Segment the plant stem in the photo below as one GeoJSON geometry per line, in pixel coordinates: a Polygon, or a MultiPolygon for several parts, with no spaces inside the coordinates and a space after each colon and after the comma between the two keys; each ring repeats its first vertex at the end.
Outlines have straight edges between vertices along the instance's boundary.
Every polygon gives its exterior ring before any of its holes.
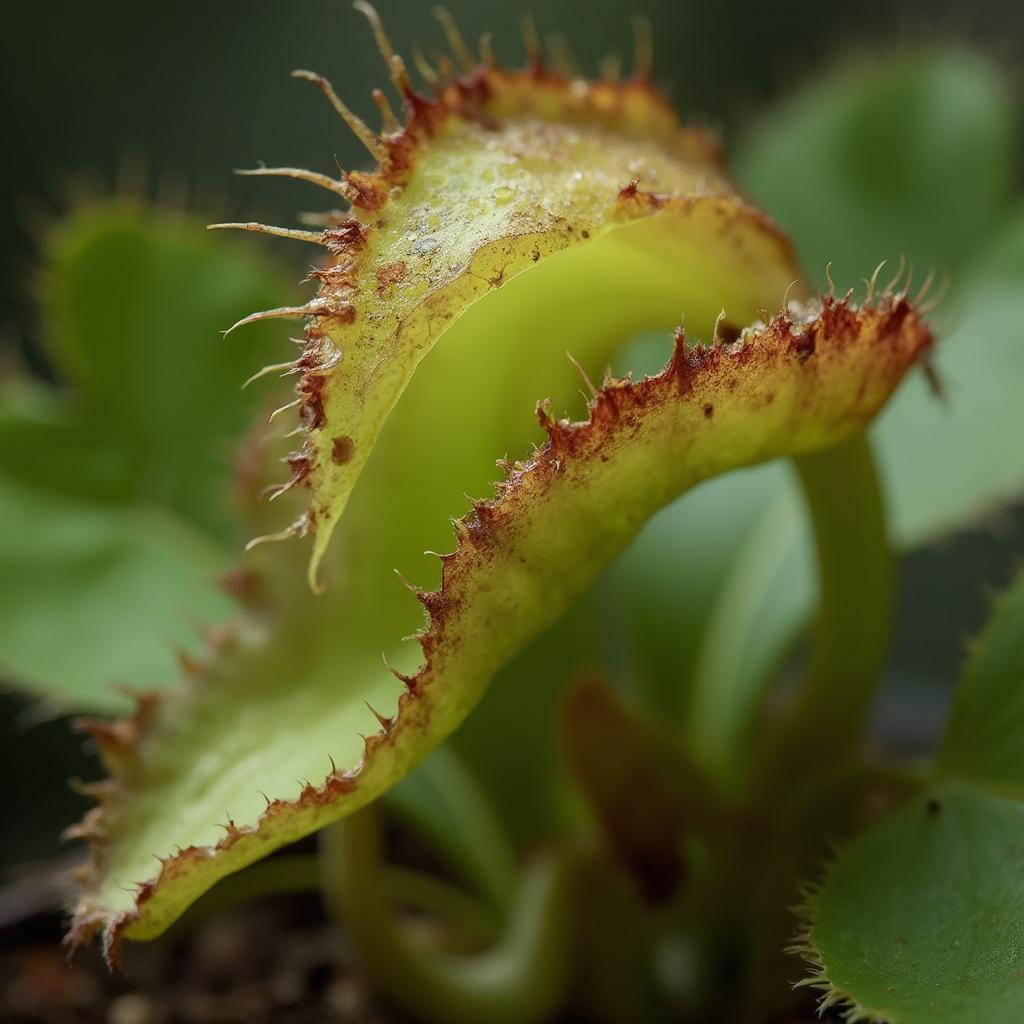
{"type": "Polygon", "coordinates": [[[452,954],[418,944],[394,912],[385,892],[378,810],[372,805],[320,833],[322,885],[329,909],[341,920],[359,952],[365,968],[378,989],[418,1019],[453,1024],[530,1024],[548,1019],[562,1003],[569,980],[572,881],[574,857],[563,849],[537,859],[524,873],[519,895],[503,935],[491,949],[477,954],[452,954]]]}
{"type": "Polygon", "coordinates": [[[840,763],[852,753],[861,737],[888,645],[892,602],[892,560],[888,543],[882,494],[867,436],[861,434],[834,447],[795,459],[814,530],[819,579],[819,609],[813,633],[807,674],[789,718],[779,732],[770,753],[769,776],[776,782],[802,780],[819,765],[840,763]]]}
{"type": "Polygon", "coordinates": [[[762,1019],[768,1012],[784,1012],[788,996],[783,981],[789,960],[782,951],[795,925],[787,908],[795,902],[797,882],[824,853],[823,835],[840,835],[849,822],[832,816],[850,806],[851,773],[887,648],[892,600],[892,562],[887,541],[883,501],[867,437],[859,435],[835,447],[795,460],[813,526],[819,574],[819,603],[806,676],[791,711],[768,736],[730,850],[725,851],[722,900],[731,902],[721,932],[726,936],[743,935],[742,974],[728,1018],[742,1024],[762,1019]]]}

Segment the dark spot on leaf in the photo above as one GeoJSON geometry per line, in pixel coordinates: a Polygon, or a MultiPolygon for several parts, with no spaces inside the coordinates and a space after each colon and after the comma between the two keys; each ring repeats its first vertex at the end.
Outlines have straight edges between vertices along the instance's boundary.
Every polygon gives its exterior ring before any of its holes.
{"type": "Polygon", "coordinates": [[[406,264],[402,261],[398,261],[386,264],[377,269],[376,274],[378,285],[382,288],[400,283],[406,277],[407,271],[406,264]]]}
{"type": "Polygon", "coordinates": [[[336,465],[343,465],[350,461],[355,449],[355,443],[351,437],[347,436],[340,436],[333,439],[331,453],[332,462],[336,465]]]}

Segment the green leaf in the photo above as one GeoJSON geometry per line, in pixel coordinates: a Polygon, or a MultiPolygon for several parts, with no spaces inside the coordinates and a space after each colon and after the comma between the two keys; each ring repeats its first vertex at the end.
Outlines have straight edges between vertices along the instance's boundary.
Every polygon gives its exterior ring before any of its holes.
{"type": "Polygon", "coordinates": [[[838,861],[807,906],[809,927],[800,948],[818,969],[807,982],[825,989],[824,1005],[841,1002],[851,1005],[850,1020],[880,1020],[898,1024],[956,1024],[967,1019],[1009,1024],[1024,1016],[1024,891],[1020,884],[1020,853],[1024,839],[1024,804],[1018,800],[1024,791],[1024,581],[1022,576],[1001,600],[966,665],[940,755],[939,768],[944,780],[871,827],[838,861]],[[991,791],[964,788],[965,781],[991,791]]]}
{"type": "MultiPolygon", "coordinates": [[[[911,373],[871,431],[890,512],[894,543],[904,550],[920,546],[974,521],[1024,493],[1024,456],[1018,439],[1024,435],[1024,412],[1016,382],[1024,378],[1024,350],[1018,325],[1024,320],[1024,216],[1018,216],[967,273],[960,298],[950,303],[957,328],[937,346],[935,362],[948,394],[941,400],[920,373],[911,373]]],[[[695,741],[711,764],[736,766],[765,689],[792,643],[810,617],[817,589],[805,523],[791,482],[779,480],[777,494],[761,498],[767,509],[742,544],[737,539],[724,586],[707,605],[712,611],[693,675],[694,709],[688,726],[695,741]],[[747,637],[744,645],[731,644],[730,635],[747,637]]],[[[719,536],[728,519],[717,519],[719,536]]]]}
{"type": "Polygon", "coordinates": [[[441,849],[448,863],[454,865],[476,889],[496,907],[505,908],[515,888],[515,863],[503,825],[460,757],[450,745],[444,745],[435,751],[414,771],[399,782],[387,795],[388,804],[401,816],[408,820],[441,849]]]}
{"type": "Polygon", "coordinates": [[[59,389],[24,380],[9,381],[0,393],[0,500],[3,504],[0,664],[9,681],[65,710],[122,710],[131,704],[117,685],[140,688],[166,685],[178,676],[173,650],[195,650],[201,628],[226,619],[233,607],[216,580],[230,564],[231,544],[243,539],[231,516],[232,449],[267,390],[239,390],[260,352],[269,353],[273,332],[265,328],[243,345],[218,333],[252,303],[278,303],[286,291],[267,266],[204,232],[199,224],[118,203],[79,209],[55,229],[46,244],[41,309],[49,352],[65,384],[59,389]]]}
{"type": "Polygon", "coordinates": [[[637,675],[637,685],[650,704],[679,721],[691,713],[691,702],[704,699],[695,695],[695,678],[707,629],[719,602],[724,582],[738,554],[749,546],[748,535],[757,531],[761,511],[773,502],[787,475],[781,466],[767,464],[703,483],[683,501],[674,503],[652,518],[638,537],[610,570],[608,589],[619,620],[625,624],[629,670],[637,675]],[[672,571],[671,566],[686,567],[672,571]]]}
{"type": "Polygon", "coordinates": [[[240,391],[252,368],[279,349],[281,329],[259,324],[248,338],[221,334],[242,312],[286,301],[288,290],[270,267],[222,240],[206,234],[194,219],[166,217],[125,206],[87,207],[59,225],[47,247],[42,305],[48,350],[62,378],[74,389],[70,401],[80,428],[99,438],[128,462],[132,495],[178,512],[216,538],[237,542],[239,536],[227,500],[237,441],[268,391],[240,391]]]}
{"type": "Polygon", "coordinates": [[[51,494],[116,503],[126,502],[131,496],[129,455],[119,446],[111,445],[106,438],[84,428],[66,398],[55,388],[27,379],[14,378],[5,382],[0,389],[0,473],[6,480],[51,494]]]}
{"type": "Polygon", "coordinates": [[[686,734],[698,757],[722,779],[735,784],[741,780],[754,746],[752,740],[766,684],[776,676],[785,655],[796,641],[815,604],[818,591],[813,542],[802,503],[793,481],[775,474],[775,490],[740,545],[734,549],[730,565],[708,610],[707,625],[699,642],[692,675],[692,701],[685,719],[686,734]]]}
{"type": "Polygon", "coordinates": [[[824,1004],[847,1004],[851,1021],[883,1021],[889,1024],[962,1024],[966,1021],[1013,1024],[1024,1018],[1024,888],[1020,883],[1020,852],[1024,844],[1024,803],[945,786],[913,800],[872,827],[841,856],[821,888],[809,901],[810,924],[803,950],[819,970],[808,982],[825,989],[824,1004]]]}
{"type": "Polygon", "coordinates": [[[1020,403],[1017,382],[1024,378],[1024,341],[1019,330],[1024,314],[1024,213],[1022,209],[964,273],[960,289],[949,302],[948,318],[956,327],[936,346],[935,363],[946,397],[938,399],[921,374],[913,374],[875,428],[880,465],[891,505],[895,538],[904,547],[920,545],[979,518],[1000,504],[1019,498],[1024,491],[1024,457],[1019,440],[1024,434],[1024,404],[1020,403]]]}
{"type": "Polygon", "coordinates": [[[827,262],[837,282],[857,280],[884,259],[893,267],[904,256],[919,272],[953,270],[965,263],[997,226],[1011,195],[1017,119],[1016,102],[1004,76],[985,57],[966,51],[947,49],[895,53],[883,59],[866,58],[830,75],[818,78],[758,121],[756,130],[743,142],[734,164],[739,179],[793,235],[806,269],[821,286],[827,262]]]}
{"type": "Polygon", "coordinates": [[[1004,75],[982,55],[947,48],[862,61],[812,83],[763,119],[741,147],[735,164],[739,178],[792,233],[807,269],[818,277],[828,260],[840,285],[857,281],[864,268],[889,259],[883,282],[904,257],[916,268],[916,278],[953,271],[954,294],[942,311],[956,328],[939,344],[935,362],[948,391],[948,402],[937,401],[922,373],[912,375],[874,430],[893,514],[895,536],[902,546],[916,545],[957,527],[994,503],[1019,495],[1024,487],[1024,464],[1015,441],[1024,424],[1013,383],[1024,370],[1024,350],[1016,327],[1024,309],[1024,210],[1005,223],[1011,196],[1018,121],[1014,96],[1004,75]]]}
{"type": "Polygon", "coordinates": [[[118,711],[131,702],[115,685],[134,686],[142,679],[152,686],[168,685],[181,675],[174,651],[198,651],[195,623],[223,621],[232,612],[231,602],[216,585],[216,575],[230,564],[222,549],[174,514],[146,505],[101,503],[36,490],[0,477],[0,515],[5,526],[0,552],[5,578],[0,590],[0,665],[5,676],[31,692],[42,694],[59,710],[90,708],[107,712],[118,711]]]}
{"type": "Polygon", "coordinates": [[[575,807],[567,797],[566,768],[559,744],[559,723],[565,687],[584,670],[611,657],[607,648],[615,632],[609,622],[600,579],[552,627],[529,643],[498,673],[475,709],[449,741],[459,751],[499,812],[503,825],[519,850],[527,849],[564,828],[573,818],[575,807]]]}
{"type": "Polygon", "coordinates": [[[994,614],[973,649],[959,684],[940,755],[940,768],[944,774],[970,780],[975,783],[1024,796],[1024,576],[1020,576],[1011,590],[998,599],[994,614]]]}

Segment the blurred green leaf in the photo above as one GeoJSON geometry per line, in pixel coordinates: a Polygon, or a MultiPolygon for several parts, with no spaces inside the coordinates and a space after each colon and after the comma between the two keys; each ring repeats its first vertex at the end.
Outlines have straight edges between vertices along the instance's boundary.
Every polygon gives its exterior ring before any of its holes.
{"type": "Polygon", "coordinates": [[[789,648],[797,641],[815,603],[817,592],[814,545],[800,493],[791,480],[778,475],[775,493],[735,552],[715,599],[707,610],[707,626],[701,637],[693,670],[693,699],[686,721],[687,734],[695,752],[723,779],[739,782],[746,765],[765,685],[775,677],[789,648]]]}
{"type": "Polygon", "coordinates": [[[94,431],[84,429],[67,399],[57,389],[28,378],[6,381],[0,389],[0,477],[53,494],[118,502],[127,501],[132,494],[129,454],[94,431]]]}
{"type": "Polygon", "coordinates": [[[0,553],[5,583],[0,589],[0,669],[20,686],[51,698],[57,709],[121,710],[127,699],[113,684],[158,686],[172,682],[180,673],[175,661],[175,648],[194,649],[197,625],[224,619],[232,609],[226,594],[215,587],[217,571],[229,568],[223,550],[176,515],[161,509],[133,503],[101,503],[33,489],[0,477],[0,516],[4,524],[0,553]]]}
{"type": "Polygon", "coordinates": [[[609,572],[609,592],[621,607],[619,616],[626,625],[628,665],[641,691],[653,706],[678,719],[688,714],[692,680],[700,654],[702,639],[715,609],[715,602],[733,562],[766,504],[772,502],[787,474],[782,465],[767,465],[744,470],[707,482],[653,518],[609,572]]]}
{"type": "Polygon", "coordinates": [[[980,517],[998,505],[1024,495],[1024,404],[1020,399],[1020,383],[1024,378],[1024,215],[1023,209],[965,271],[959,289],[941,315],[956,324],[947,336],[940,335],[934,360],[946,398],[937,398],[920,372],[911,375],[873,429],[891,509],[894,535],[901,547],[924,543],[980,517]]]}
{"type": "Polygon", "coordinates": [[[869,275],[883,258],[894,267],[905,256],[923,277],[928,270],[956,270],[988,238],[1009,201],[1014,175],[1016,104],[1005,77],[984,57],[967,51],[948,50],[897,52],[882,60],[868,58],[813,82],[763,117],[738,150],[734,168],[741,183],[793,235],[807,272],[820,286],[829,260],[835,281],[853,283],[869,275]]]}
{"type": "Polygon", "coordinates": [[[553,628],[535,639],[498,673],[480,703],[449,741],[461,754],[499,812],[503,825],[520,849],[563,827],[576,809],[568,800],[566,768],[559,740],[561,706],[566,686],[585,668],[606,663],[610,657],[609,640],[616,630],[606,619],[602,586],[598,583],[579,599],[553,628]]]}
{"type": "Polygon", "coordinates": [[[999,601],[989,624],[974,648],[960,683],[941,752],[941,767],[944,773],[1003,790],[1009,789],[1024,797],[1024,576],[1020,576],[1015,584],[999,601]]]}
{"type": "Polygon", "coordinates": [[[140,688],[165,684],[175,679],[174,646],[190,648],[202,626],[227,617],[232,607],[215,583],[242,537],[231,527],[230,488],[237,439],[267,395],[266,386],[241,393],[241,382],[280,349],[280,332],[265,326],[241,340],[219,334],[246,313],[288,302],[287,291],[270,267],[205,232],[201,224],[116,203],[79,210],[56,228],[46,244],[41,307],[49,355],[66,385],[59,390],[26,380],[8,381],[0,395],[0,492],[5,528],[0,544],[4,577],[0,595],[0,669],[14,682],[68,710],[120,710],[127,702],[114,683],[140,688]]]}
{"type": "Polygon", "coordinates": [[[452,747],[447,744],[436,750],[421,764],[387,793],[384,799],[400,815],[416,826],[440,848],[448,863],[456,865],[477,890],[496,907],[504,909],[515,890],[516,870],[514,857],[502,823],[474,777],[452,747]]]}
{"type": "MultiPolygon", "coordinates": [[[[1024,405],[1019,401],[1018,382],[1024,378],[1024,262],[1024,217],[1019,217],[965,275],[964,288],[951,314],[960,324],[947,338],[940,338],[935,362],[948,394],[940,400],[920,372],[911,373],[871,431],[887,501],[894,544],[899,549],[912,549],[977,520],[989,511],[1024,494],[1024,405]]],[[[794,486],[779,475],[777,488],[745,542],[737,541],[731,565],[722,570],[725,581],[708,610],[709,631],[703,636],[693,678],[694,704],[689,724],[694,743],[718,766],[734,764],[745,747],[764,690],[810,616],[817,594],[812,544],[794,486]],[[741,646],[731,641],[736,635],[746,638],[741,646]]]]}
{"type": "Polygon", "coordinates": [[[648,715],[623,698],[603,675],[591,670],[573,681],[562,703],[562,747],[579,791],[589,809],[604,845],[615,860],[630,874],[639,891],[650,901],[667,901],[675,895],[687,872],[682,838],[707,829],[717,804],[705,778],[680,744],[677,733],[653,715],[648,715]]]}
{"type": "Polygon", "coordinates": [[[896,1024],[962,1024],[966,1021],[983,1021],[987,1024],[1014,1024],[1024,1018],[1024,889],[1020,884],[1020,851],[1024,838],[1024,804],[958,789],[940,789],[909,802],[862,835],[839,860],[820,891],[811,900],[810,945],[830,994],[844,996],[859,1009],[850,1019],[887,1021],[896,1024]]]}
{"type": "Polygon", "coordinates": [[[42,301],[47,347],[60,374],[74,390],[71,401],[79,423],[127,460],[132,494],[174,509],[217,537],[238,541],[224,487],[234,467],[238,435],[248,426],[267,389],[241,392],[241,385],[258,367],[282,360],[282,328],[264,323],[224,338],[222,333],[244,314],[287,303],[288,291],[266,263],[209,234],[193,219],[177,219],[118,205],[85,209],[59,226],[48,247],[42,301]]]}

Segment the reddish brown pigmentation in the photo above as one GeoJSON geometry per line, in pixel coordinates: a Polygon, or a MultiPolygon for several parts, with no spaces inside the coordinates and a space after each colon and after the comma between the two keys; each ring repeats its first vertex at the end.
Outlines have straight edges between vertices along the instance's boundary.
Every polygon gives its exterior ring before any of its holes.
{"type": "Polygon", "coordinates": [[[632,179],[623,187],[618,191],[618,198],[621,200],[627,200],[635,197],[639,188],[639,179],[632,179]]]}
{"type": "Polygon", "coordinates": [[[790,343],[790,347],[800,361],[803,362],[810,358],[814,354],[816,346],[813,330],[809,329],[794,337],[790,343]]]}
{"type": "Polygon", "coordinates": [[[301,400],[300,414],[308,429],[312,431],[321,428],[326,421],[323,398],[324,378],[320,373],[305,373],[298,386],[301,400]]]}
{"type": "Polygon", "coordinates": [[[340,436],[333,439],[331,450],[331,456],[332,462],[336,465],[343,465],[350,461],[355,451],[355,444],[352,438],[348,436],[340,436]]]}
{"type": "Polygon", "coordinates": [[[644,190],[640,188],[638,179],[633,179],[618,191],[617,198],[619,202],[634,202],[643,204],[651,208],[657,209],[661,208],[669,197],[644,190]]]}
{"type": "Polygon", "coordinates": [[[344,253],[351,253],[365,246],[368,231],[357,219],[349,218],[337,227],[328,229],[323,232],[324,245],[335,254],[344,253]]]}
{"type": "Polygon", "coordinates": [[[352,171],[347,178],[347,182],[351,189],[352,205],[369,212],[377,210],[385,203],[387,196],[386,185],[380,177],[352,171]]]}
{"type": "Polygon", "coordinates": [[[243,598],[250,595],[258,584],[258,579],[251,569],[244,566],[239,566],[220,576],[220,583],[225,591],[238,598],[243,598]]]}
{"type": "Polygon", "coordinates": [[[286,461],[293,474],[289,486],[293,486],[304,481],[309,474],[312,466],[312,461],[309,455],[302,452],[289,456],[286,461]]]}
{"type": "Polygon", "coordinates": [[[407,274],[407,268],[404,261],[397,261],[392,263],[384,264],[376,270],[376,276],[379,286],[383,288],[397,284],[404,280],[407,274]]]}
{"type": "Polygon", "coordinates": [[[341,304],[338,309],[330,314],[332,318],[337,320],[343,324],[351,324],[355,322],[356,318],[356,307],[350,304],[341,304]]]}

